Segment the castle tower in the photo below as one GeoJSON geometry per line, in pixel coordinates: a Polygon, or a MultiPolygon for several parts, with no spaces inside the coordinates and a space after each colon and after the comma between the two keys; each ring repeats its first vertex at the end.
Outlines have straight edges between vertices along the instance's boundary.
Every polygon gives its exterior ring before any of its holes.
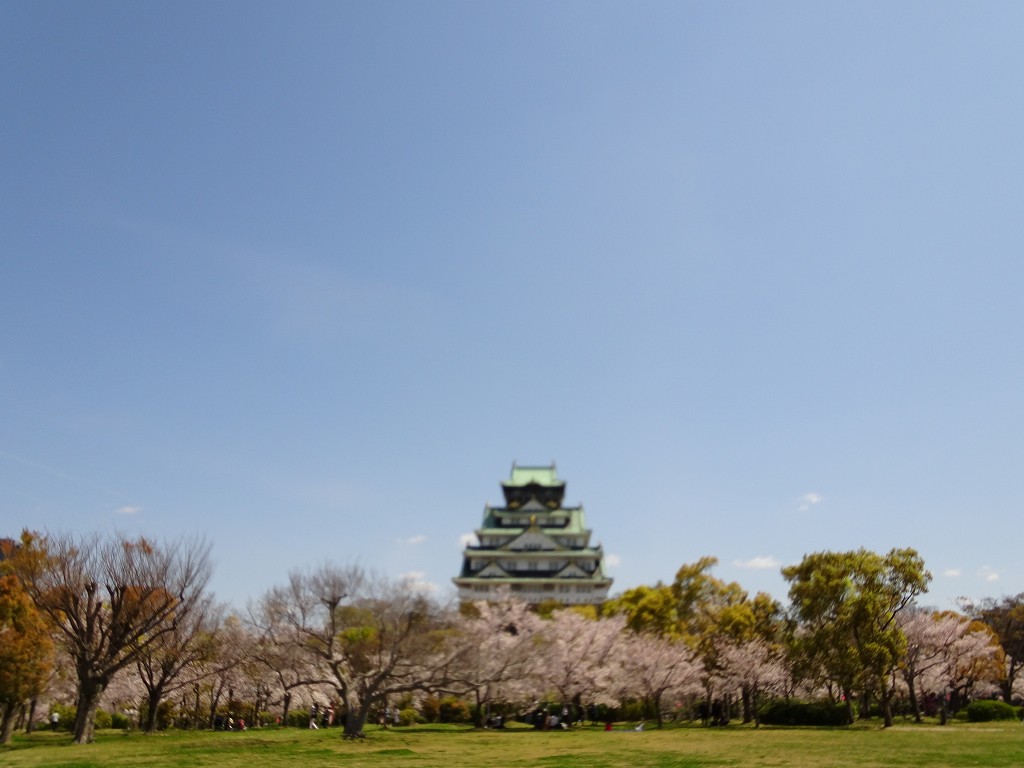
{"type": "Polygon", "coordinates": [[[494,599],[506,588],[512,596],[533,604],[554,600],[567,605],[602,603],[606,598],[613,580],[605,574],[603,549],[590,544],[591,531],[585,527],[583,506],[563,507],[566,483],[557,478],[555,465],[547,466],[513,466],[510,480],[501,483],[506,506],[498,507],[485,505],[482,526],[475,531],[478,544],[465,547],[461,574],[453,579],[461,601],[494,599]]]}

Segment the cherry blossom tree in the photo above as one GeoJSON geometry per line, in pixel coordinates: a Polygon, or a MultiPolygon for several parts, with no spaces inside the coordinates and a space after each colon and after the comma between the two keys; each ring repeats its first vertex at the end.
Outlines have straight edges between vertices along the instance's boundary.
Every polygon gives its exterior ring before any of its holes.
{"type": "MultiPolygon", "coordinates": [[[[945,671],[935,672],[944,668],[944,649],[963,632],[967,623],[952,615],[944,615],[922,610],[906,612],[900,619],[900,626],[906,638],[906,651],[900,669],[916,723],[922,721],[921,703],[918,693],[934,692],[933,686],[922,686],[922,680],[927,674],[929,681],[945,677],[945,671]]],[[[940,684],[940,691],[947,683],[940,684]]]]}
{"type": "Polygon", "coordinates": [[[314,654],[309,653],[296,626],[286,620],[286,614],[276,607],[274,601],[264,598],[250,613],[250,621],[256,638],[252,650],[252,659],[264,667],[275,680],[270,687],[270,695],[275,696],[282,707],[281,724],[287,726],[292,703],[297,692],[303,689],[330,683],[330,675],[314,654]]]}
{"type": "Polygon", "coordinates": [[[540,684],[558,694],[562,703],[580,706],[585,702],[615,704],[615,675],[619,666],[616,658],[626,621],[622,616],[594,619],[589,619],[570,608],[555,612],[552,618],[543,624],[540,633],[541,641],[537,650],[537,673],[540,684]]]}
{"type": "Polygon", "coordinates": [[[174,623],[172,630],[160,636],[158,640],[140,651],[136,663],[138,676],[146,692],[145,721],[140,725],[148,733],[155,732],[160,702],[171,694],[193,686],[210,673],[205,667],[215,660],[216,652],[216,641],[225,608],[214,604],[212,597],[206,597],[197,603],[193,610],[174,623]]]}
{"type": "Polygon", "coordinates": [[[455,623],[456,634],[450,641],[452,645],[451,690],[461,695],[472,695],[476,703],[478,726],[486,708],[493,702],[522,703],[531,699],[533,691],[531,684],[537,664],[536,641],[542,622],[525,602],[506,597],[494,602],[477,602],[468,607],[455,623]]]}
{"type": "MultiPolygon", "coordinates": [[[[958,632],[951,635],[950,640],[943,650],[943,663],[932,670],[935,675],[924,675],[923,682],[924,689],[936,692],[947,691],[961,701],[965,701],[977,695],[995,695],[999,690],[1000,669],[995,660],[1000,648],[997,640],[988,628],[979,623],[963,620],[958,632]],[[945,681],[945,688],[940,688],[940,681],[945,681]]],[[[945,707],[941,713],[945,724],[945,707]]]]}
{"type": "Polygon", "coordinates": [[[935,696],[940,700],[942,719],[945,724],[947,696],[954,692],[967,698],[977,684],[998,676],[994,661],[999,643],[985,626],[953,612],[916,611],[901,617],[900,626],[906,638],[906,649],[901,672],[914,713],[916,721],[921,722],[920,694],[935,696]]]}
{"type": "Polygon", "coordinates": [[[760,695],[780,693],[785,689],[789,674],[781,649],[758,636],[739,643],[723,643],[718,654],[721,684],[725,688],[739,688],[745,697],[749,697],[751,717],[759,727],[758,708],[760,695]]]}
{"type": "Polygon", "coordinates": [[[214,643],[209,656],[198,662],[197,680],[192,689],[195,717],[199,721],[201,701],[205,697],[205,716],[207,727],[213,730],[220,707],[225,704],[229,709],[235,706],[235,692],[241,692],[247,685],[247,678],[242,667],[250,657],[254,643],[254,636],[238,615],[230,614],[222,621],[214,638],[214,643]]]}
{"type": "Polygon", "coordinates": [[[621,673],[619,677],[620,698],[641,698],[648,702],[655,715],[658,729],[663,726],[666,700],[697,694],[702,690],[701,679],[702,667],[691,650],[682,642],[650,633],[625,632],[621,637],[616,655],[621,673]]]}
{"type": "Polygon", "coordinates": [[[1006,656],[1006,669],[999,685],[1005,702],[1011,703],[1013,699],[1013,692],[1019,673],[1024,667],[1024,593],[1011,596],[1005,596],[999,599],[992,598],[976,603],[966,605],[965,609],[969,615],[982,621],[994,631],[1006,656]]]}

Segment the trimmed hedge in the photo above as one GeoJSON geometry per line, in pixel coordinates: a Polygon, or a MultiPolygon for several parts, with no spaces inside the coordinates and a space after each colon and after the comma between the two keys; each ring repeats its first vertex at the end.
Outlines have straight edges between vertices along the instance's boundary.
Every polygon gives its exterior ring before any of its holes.
{"type": "Polygon", "coordinates": [[[424,719],[431,723],[468,723],[472,721],[472,714],[468,704],[454,696],[448,696],[441,698],[434,696],[428,696],[421,704],[421,712],[424,719]]]}
{"type": "Polygon", "coordinates": [[[407,726],[426,723],[426,720],[415,708],[410,707],[399,710],[399,724],[403,726],[407,726]]]}
{"type": "MultiPolygon", "coordinates": [[[[133,726],[132,721],[125,715],[118,713],[112,713],[102,709],[97,709],[94,723],[96,730],[113,728],[128,729],[133,726]]],[[[51,708],[51,712],[56,711],[60,717],[57,730],[68,732],[73,731],[76,718],[77,710],[75,706],[55,704],[51,708]]],[[[43,729],[51,729],[49,715],[38,726],[43,729]]]]}
{"type": "Polygon", "coordinates": [[[768,702],[759,709],[759,719],[761,723],[772,725],[799,726],[844,726],[848,724],[846,706],[825,701],[805,701],[777,699],[768,702]]]}
{"type": "Polygon", "coordinates": [[[1015,708],[1006,702],[995,700],[979,700],[970,703],[967,708],[967,719],[971,722],[983,722],[999,720],[1010,720],[1017,719],[1017,713],[1015,708]]]}

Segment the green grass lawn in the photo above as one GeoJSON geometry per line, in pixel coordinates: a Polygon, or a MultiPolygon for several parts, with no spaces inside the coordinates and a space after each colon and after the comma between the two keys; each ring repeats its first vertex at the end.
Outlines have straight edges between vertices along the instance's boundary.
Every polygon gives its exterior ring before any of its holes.
{"type": "Polygon", "coordinates": [[[352,743],[341,739],[341,730],[267,729],[240,733],[172,732],[151,736],[113,731],[98,731],[95,745],[71,746],[69,735],[44,732],[17,735],[11,745],[0,748],[0,766],[62,768],[207,766],[219,768],[258,768],[340,766],[347,768],[585,768],[700,768],[704,766],[777,766],[813,768],[913,766],[917,768],[973,766],[1018,768],[1024,764],[1024,729],[1019,722],[979,724],[899,725],[885,731],[873,725],[840,729],[747,727],[705,728],[697,726],[645,731],[584,729],[568,732],[537,732],[523,727],[488,732],[449,726],[368,730],[368,738],[352,743]]]}

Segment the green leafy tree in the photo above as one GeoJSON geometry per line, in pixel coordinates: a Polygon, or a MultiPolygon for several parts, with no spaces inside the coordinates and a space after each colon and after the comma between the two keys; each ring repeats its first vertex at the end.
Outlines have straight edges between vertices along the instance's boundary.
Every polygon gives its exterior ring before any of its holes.
{"type": "Polygon", "coordinates": [[[642,585],[628,590],[604,603],[601,609],[602,615],[623,615],[626,620],[626,626],[635,633],[653,634],[667,638],[678,637],[680,633],[676,598],[673,594],[671,588],[660,582],[654,586],[642,585]]]}
{"type": "Polygon", "coordinates": [[[798,641],[806,657],[843,689],[852,721],[851,695],[854,690],[865,691],[874,690],[879,694],[885,726],[892,725],[891,699],[893,694],[892,673],[905,652],[906,639],[896,618],[926,589],[931,577],[917,551],[908,548],[891,550],[885,557],[864,549],[846,552],[822,552],[805,556],[800,563],[783,569],[783,575],[790,584],[789,595],[795,616],[802,623],[798,641]]]}
{"type": "Polygon", "coordinates": [[[675,601],[675,607],[682,635],[697,644],[710,639],[722,623],[724,610],[747,601],[747,594],[737,582],[725,582],[709,573],[718,563],[717,558],[706,556],[691,564],[685,564],[679,568],[670,589],[675,601]]]}
{"type": "Polygon", "coordinates": [[[680,636],[695,653],[703,668],[703,683],[709,708],[716,696],[715,686],[721,675],[720,653],[723,638],[740,618],[741,606],[747,601],[748,595],[738,583],[724,581],[713,576],[710,571],[719,561],[713,557],[703,557],[694,563],[681,565],[670,588],[674,598],[680,636]]]}

